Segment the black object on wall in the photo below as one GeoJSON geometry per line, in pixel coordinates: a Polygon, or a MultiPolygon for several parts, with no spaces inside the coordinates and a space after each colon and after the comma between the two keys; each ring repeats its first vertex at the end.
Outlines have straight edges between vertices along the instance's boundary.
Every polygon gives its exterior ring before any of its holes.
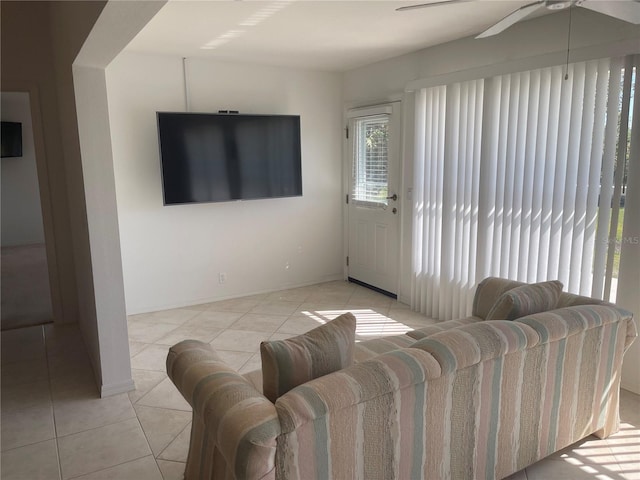
{"type": "Polygon", "coordinates": [[[2,121],[1,124],[0,138],[1,148],[1,158],[12,157],[22,157],[22,124],[18,122],[8,122],[2,121]]]}
{"type": "Polygon", "coordinates": [[[302,185],[300,117],[293,115],[251,115],[241,114],[157,112],[164,205],[213,202],[302,196],[302,185]]]}

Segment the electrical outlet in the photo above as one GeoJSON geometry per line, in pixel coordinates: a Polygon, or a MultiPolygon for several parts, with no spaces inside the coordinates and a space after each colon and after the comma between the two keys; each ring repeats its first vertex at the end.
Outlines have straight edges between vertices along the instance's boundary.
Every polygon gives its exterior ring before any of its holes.
{"type": "Polygon", "coordinates": [[[226,283],[227,278],[227,274],[224,272],[220,272],[219,275],[219,283],[222,284],[226,283]]]}

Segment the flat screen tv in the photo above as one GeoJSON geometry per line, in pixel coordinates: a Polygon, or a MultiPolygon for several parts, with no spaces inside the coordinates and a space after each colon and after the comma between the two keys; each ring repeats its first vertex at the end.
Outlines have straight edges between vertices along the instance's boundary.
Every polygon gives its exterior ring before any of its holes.
{"type": "Polygon", "coordinates": [[[2,121],[0,125],[1,131],[0,129],[1,158],[12,157],[22,157],[22,124],[18,122],[12,122],[2,121]]]}
{"type": "Polygon", "coordinates": [[[302,196],[300,117],[292,115],[266,115],[183,113],[157,112],[164,204],[169,205],[302,196]]]}

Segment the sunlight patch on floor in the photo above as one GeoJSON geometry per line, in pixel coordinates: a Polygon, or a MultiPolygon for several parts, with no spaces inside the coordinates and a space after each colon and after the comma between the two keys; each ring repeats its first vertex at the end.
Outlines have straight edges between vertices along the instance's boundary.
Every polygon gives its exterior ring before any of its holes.
{"type": "Polygon", "coordinates": [[[559,457],[562,461],[599,480],[616,480],[621,478],[621,473],[625,478],[640,478],[640,473],[637,468],[640,461],[640,429],[627,423],[622,423],[619,432],[604,440],[597,439],[593,437],[577,444],[559,457]],[[638,476],[627,477],[635,472],[638,476]]]}
{"type": "Polygon", "coordinates": [[[400,322],[399,322],[371,309],[345,309],[343,310],[317,310],[311,311],[309,310],[301,312],[307,317],[316,321],[320,324],[324,324],[345,313],[350,312],[354,314],[357,320],[356,334],[363,339],[384,336],[404,334],[415,329],[400,322]]]}

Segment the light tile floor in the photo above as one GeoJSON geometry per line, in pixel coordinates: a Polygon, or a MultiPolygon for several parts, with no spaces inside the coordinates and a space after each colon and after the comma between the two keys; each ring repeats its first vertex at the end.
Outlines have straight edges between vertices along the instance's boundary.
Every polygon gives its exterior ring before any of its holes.
{"type": "MultiPolygon", "coordinates": [[[[265,339],[280,339],[302,333],[346,311],[354,312],[358,320],[357,334],[359,339],[400,333],[429,324],[431,320],[384,296],[346,282],[331,282],[325,284],[129,317],[130,352],[135,391],[102,399],[98,397],[88,358],[76,326],[57,326],[31,327],[2,333],[1,480],[75,479],[92,480],[160,480],[181,479],[186,458],[190,428],[190,407],[178,393],[165,374],[165,359],[169,346],[189,337],[212,343],[227,362],[243,373],[260,367],[259,342],[265,339]]],[[[640,479],[640,397],[622,390],[622,430],[605,441],[590,437],[514,475],[511,480],[566,479],[640,479]]]]}

